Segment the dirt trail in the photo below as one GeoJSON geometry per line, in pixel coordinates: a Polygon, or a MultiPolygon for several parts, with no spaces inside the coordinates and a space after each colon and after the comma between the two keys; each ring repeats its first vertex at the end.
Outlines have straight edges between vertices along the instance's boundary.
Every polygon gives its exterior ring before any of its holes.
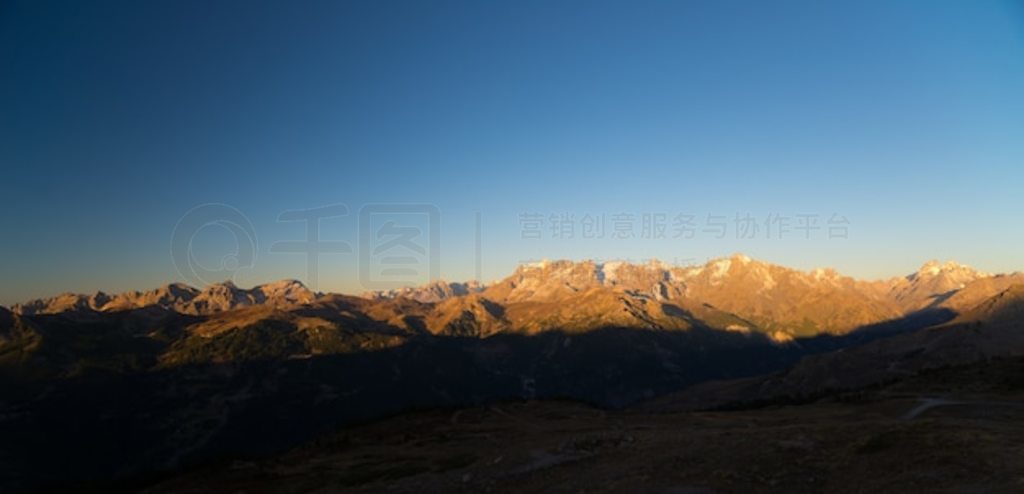
{"type": "Polygon", "coordinates": [[[900,419],[907,421],[913,420],[929,410],[937,407],[959,405],[957,406],[980,407],[1009,407],[1024,408],[1024,402],[995,401],[987,400],[966,400],[950,399],[942,397],[929,397],[921,396],[917,398],[921,401],[918,405],[906,412],[900,419]]]}

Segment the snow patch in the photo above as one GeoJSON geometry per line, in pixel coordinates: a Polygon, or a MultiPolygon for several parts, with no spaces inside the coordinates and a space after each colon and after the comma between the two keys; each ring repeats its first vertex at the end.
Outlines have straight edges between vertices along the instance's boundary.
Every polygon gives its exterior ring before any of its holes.
{"type": "Polygon", "coordinates": [[[732,264],[731,260],[727,259],[722,259],[716,261],[712,263],[712,267],[713,271],[711,276],[715,279],[719,279],[725,276],[729,271],[732,264]]]}
{"type": "Polygon", "coordinates": [[[729,324],[725,329],[730,332],[749,333],[751,329],[746,326],[741,325],[737,324],[729,324]]]}
{"type": "Polygon", "coordinates": [[[625,263],[621,261],[611,261],[598,265],[599,278],[603,283],[605,280],[609,281],[613,281],[617,280],[617,271],[625,263]]]}
{"type": "Polygon", "coordinates": [[[524,263],[520,266],[525,270],[540,269],[544,269],[550,264],[550,260],[544,259],[536,262],[530,262],[524,263]]]}

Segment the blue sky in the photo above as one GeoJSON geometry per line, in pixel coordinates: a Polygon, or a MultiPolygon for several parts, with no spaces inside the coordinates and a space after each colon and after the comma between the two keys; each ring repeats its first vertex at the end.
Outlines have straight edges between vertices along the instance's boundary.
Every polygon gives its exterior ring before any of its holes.
{"type": "MultiPolygon", "coordinates": [[[[282,211],[344,203],[350,215],[323,221],[320,238],[348,244],[354,252],[320,255],[316,286],[322,290],[360,292],[359,211],[365,204],[428,204],[439,211],[439,275],[450,280],[476,277],[475,214],[481,215],[480,274],[485,281],[506,275],[520,261],[542,258],[649,259],[688,263],[737,252],[804,269],[828,265],[855,276],[873,278],[904,274],[930,258],[953,258],[989,271],[1024,270],[1024,231],[1024,6],[1014,1],[920,1],[422,2],[5,2],[0,8],[0,192],[2,241],[0,304],[59,292],[141,289],[191,277],[177,269],[169,250],[178,219],[201,203],[225,203],[248,217],[258,244],[254,263],[224,272],[242,286],[286,277],[309,280],[305,255],[271,251],[273,243],[303,239],[304,224],[276,221],[282,211]],[[773,214],[796,226],[799,215],[821,228],[774,235],[765,231],[773,214]],[[605,217],[605,238],[583,238],[583,219],[605,217]],[[756,238],[737,238],[736,215],[758,219],[756,238]],[[828,238],[828,219],[846,219],[845,237],[828,238]],[[644,218],[666,226],[662,236],[642,232],[644,218]],[[674,219],[692,216],[698,231],[683,233],[674,219]],[[522,214],[542,216],[541,238],[530,238],[535,224],[522,214]],[[551,216],[572,233],[553,239],[551,216]],[[704,231],[726,216],[726,232],[704,231]],[[628,238],[610,238],[615,223],[628,238]]],[[[213,268],[237,243],[227,231],[211,227],[196,233],[194,256],[213,268]]]]}

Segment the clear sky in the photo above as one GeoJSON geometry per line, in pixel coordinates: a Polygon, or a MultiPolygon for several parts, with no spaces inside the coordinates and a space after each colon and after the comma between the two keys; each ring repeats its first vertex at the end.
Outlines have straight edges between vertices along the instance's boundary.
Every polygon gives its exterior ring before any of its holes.
{"type": "Polygon", "coordinates": [[[427,220],[437,224],[438,244],[416,259],[418,272],[459,280],[477,276],[475,214],[480,217],[480,274],[485,281],[507,275],[519,261],[543,258],[649,259],[686,264],[736,252],[804,269],[829,265],[853,276],[874,278],[905,274],[929,258],[954,259],[988,271],[1024,270],[1024,4],[1012,0],[716,1],[645,2],[252,2],[69,2],[7,1],[0,3],[0,250],[0,304],[68,291],[143,289],[196,277],[174,265],[171,233],[188,210],[205,203],[228,204],[250,221],[256,256],[217,264],[236,249],[238,233],[215,224],[195,231],[184,244],[215,278],[220,267],[242,287],[285,277],[312,281],[322,290],[360,292],[366,285],[358,267],[377,251],[361,252],[364,242],[386,240],[387,218],[374,223],[358,214],[365,204],[429,205],[416,220],[424,244],[427,220]],[[281,212],[344,203],[349,215],[322,221],[320,239],[346,244],[352,252],[321,254],[314,281],[305,256],[290,250],[307,235],[303,222],[278,222],[281,212]],[[748,239],[736,221],[749,216],[761,227],[748,239]],[[430,254],[439,256],[436,272],[428,270],[430,254]]]}

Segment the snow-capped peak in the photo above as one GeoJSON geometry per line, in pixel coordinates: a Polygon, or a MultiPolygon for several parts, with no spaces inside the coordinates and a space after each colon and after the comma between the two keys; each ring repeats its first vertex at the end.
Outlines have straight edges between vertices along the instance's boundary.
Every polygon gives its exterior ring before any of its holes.
{"type": "Polygon", "coordinates": [[[934,259],[926,262],[913,274],[908,278],[915,279],[921,279],[943,275],[959,277],[963,276],[976,277],[983,277],[990,276],[986,273],[981,273],[966,265],[961,264],[953,260],[949,260],[944,263],[934,259]]]}

